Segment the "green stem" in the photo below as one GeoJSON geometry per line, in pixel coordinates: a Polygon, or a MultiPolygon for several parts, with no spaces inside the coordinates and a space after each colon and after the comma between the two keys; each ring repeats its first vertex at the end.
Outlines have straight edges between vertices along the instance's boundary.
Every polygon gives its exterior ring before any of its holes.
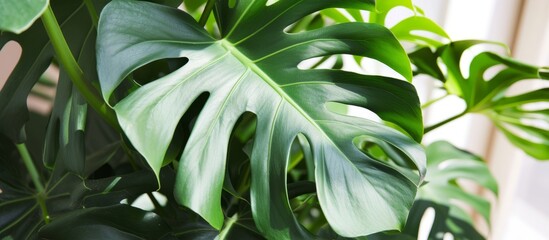
{"type": "Polygon", "coordinates": [[[99,18],[96,10],[94,5],[93,4],[91,0],[84,0],[84,2],[88,10],[90,16],[92,20],[92,22],[95,28],[97,28],[98,24],[98,22],[99,18]]]}
{"type": "Polygon", "coordinates": [[[49,224],[50,223],[50,219],[48,211],[46,205],[46,195],[44,192],[40,192],[37,196],[37,200],[41,209],[42,214],[45,224],[49,224]]]}
{"type": "Polygon", "coordinates": [[[449,118],[445,120],[435,124],[431,126],[426,127],[424,130],[424,134],[425,134],[433,130],[450,122],[463,116],[469,112],[467,111],[463,111],[463,112],[459,114],[449,118]]]}
{"type": "Polygon", "coordinates": [[[451,94],[446,93],[446,94],[440,97],[432,99],[428,101],[422,105],[421,106],[422,109],[424,109],[437,102],[449,96],[451,94]]]}
{"type": "Polygon", "coordinates": [[[233,216],[228,219],[227,219],[225,227],[222,230],[218,236],[218,238],[216,239],[222,240],[226,239],[227,236],[231,229],[233,225],[238,219],[238,213],[235,213],[233,216]]]}
{"type": "Polygon", "coordinates": [[[25,144],[21,143],[22,144],[16,144],[16,146],[27,169],[36,188],[38,192],[44,192],[44,187],[40,181],[40,177],[32,159],[28,150],[25,144]]]}
{"type": "Polygon", "coordinates": [[[85,79],[83,72],[74,57],[64,37],[60,27],[50,6],[48,6],[42,17],[41,17],[45,28],[54,48],[57,58],[60,64],[68,74],[74,85],[92,108],[96,111],[112,126],[116,129],[119,129],[119,127],[114,113],[111,108],[107,106],[93,86],[87,81],[85,79]]]}
{"type": "Polygon", "coordinates": [[[214,6],[215,6],[215,0],[208,0],[201,16],[199,20],[199,25],[201,26],[205,26],[206,23],[214,6]]]}
{"type": "Polygon", "coordinates": [[[167,213],[161,204],[160,204],[152,192],[148,192],[147,195],[153,204],[157,213],[161,216],[164,217],[166,217],[172,214],[167,213]]]}
{"type": "Polygon", "coordinates": [[[41,208],[43,217],[45,222],[49,224],[49,215],[46,206],[45,202],[46,198],[45,193],[45,189],[41,181],[40,182],[40,177],[28,150],[25,144],[21,143],[22,144],[15,144],[20,154],[25,166],[29,173],[35,187],[38,193],[37,196],[37,200],[41,208]]]}

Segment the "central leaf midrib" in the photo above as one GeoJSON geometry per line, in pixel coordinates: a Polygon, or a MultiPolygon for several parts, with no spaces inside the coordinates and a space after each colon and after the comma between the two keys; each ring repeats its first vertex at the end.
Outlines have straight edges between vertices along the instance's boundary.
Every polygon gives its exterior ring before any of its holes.
{"type": "MultiPolygon", "coordinates": [[[[260,77],[273,89],[287,102],[291,105],[311,124],[332,144],[359,174],[363,174],[362,173],[343,152],[322,129],[298,104],[267,74],[245,55],[241,52],[230,42],[225,39],[218,40],[223,47],[242,63],[260,77]]],[[[365,178],[376,192],[378,195],[382,196],[368,179],[365,176],[365,178]]]]}
{"type": "MultiPolygon", "coordinates": [[[[275,81],[271,79],[269,75],[267,74],[245,55],[241,52],[230,42],[225,39],[219,40],[222,46],[243,64],[250,69],[261,78],[287,102],[291,105],[303,116],[312,124],[318,129],[321,130],[321,129],[311,117],[287,94],[275,81]]],[[[325,134],[322,130],[321,133],[325,134]]]]}

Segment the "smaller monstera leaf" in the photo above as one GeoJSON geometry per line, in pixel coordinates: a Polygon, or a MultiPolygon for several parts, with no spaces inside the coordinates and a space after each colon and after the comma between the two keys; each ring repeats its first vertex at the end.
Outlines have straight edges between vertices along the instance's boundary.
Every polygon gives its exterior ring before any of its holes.
{"type": "Polygon", "coordinates": [[[286,34],[283,29],[309,14],[329,8],[373,9],[372,1],[360,0],[341,1],[313,0],[291,1],[282,0],[268,6],[267,1],[224,1],[217,1],[215,13],[222,40],[213,39],[187,14],[177,9],[139,1],[114,1],[102,11],[98,32],[98,66],[102,91],[106,101],[110,100],[113,93],[129,74],[141,66],[159,59],[186,57],[189,62],[174,72],[144,85],[114,105],[120,125],[134,147],[144,156],[154,172],[158,175],[178,122],[199,95],[208,92],[208,98],[195,123],[180,160],[175,189],[176,199],[200,215],[218,230],[222,227],[225,218],[220,203],[225,170],[228,141],[233,127],[242,114],[249,111],[257,116],[257,127],[251,155],[251,201],[253,217],[259,230],[269,238],[313,238],[294,218],[288,202],[286,173],[289,152],[293,141],[301,132],[309,142],[315,165],[315,179],[321,206],[329,222],[339,234],[350,237],[361,236],[374,232],[402,227],[424,173],[424,154],[417,142],[422,138],[422,124],[417,95],[412,85],[405,81],[379,76],[370,76],[336,70],[301,70],[297,66],[302,60],[337,54],[352,54],[373,58],[393,68],[405,78],[411,79],[411,69],[405,52],[390,31],[377,24],[347,23],[294,34],[286,34]],[[378,122],[334,113],[325,106],[329,101],[368,108],[384,120],[398,126],[412,138],[378,122]],[[364,136],[384,144],[386,151],[395,152],[393,161],[383,161],[365,154],[353,143],[364,136]],[[407,167],[394,162],[407,162],[407,167]]]}
{"type": "MultiPolygon", "coordinates": [[[[489,225],[490,221],[490,212],[491,206],[489,201],[484,198],[466,191],[459,185],[458,180],[469,180],[488,190],[497,196],[498,192],[498,188],[496,180],[494,179],[487,166],[479,157],[455,147],[449,143],[444,141],[440,141],[431,144],[426,148],[427,160],[427,167],[428,173],[426,177],[426,184],[419,189],[416,202],[414,208],[411,212],[411,216],[416,216],[408,218],[416,222],[420,220],[424,210],[428,207],[433,207],[439,216],[434,225],[430,235],[435,238],[442,235],[446,232],[452,233],[455,237],[460,238],[461,235],[469,235],[482,236],[476,232],[469,231],[474,230],[474,226],[472,219],[466,211],[456,204],[456,202],[462,203],[471,207],[476,213],[480,214],[489,225]],[[445,211],[448,211],[446,218],[441,218],[440,216],[445,216],[445,211]]],[[[408,222],[405,230],[412,233],[414,228],[407,226],[415,224],[408,222]]]]}
{"type": "Polygon", "coordinates": [[[418,73],[424,73],[432,76],[444,82],[444,87],[450,94],[457,95],[466,102],[466,113],[480,113],[490,118],[494,123],[507,137],[511,142],[531,156],[541,160],[549,159],[549,130],[545,127],[549,122],[549,109],[545,104],[549,103],[549,87],[514,95],[508,93],[513,85],[524,80],[541,79],[545,80],[549,79],[546,69],[533,66],[519,62],[509,57],[486,51],[474,56],[469,66],[467,66],[469,74],[466,76],[460,66],[464,52],[480,44],[496,44],[491,42],[470,40],[453,42],[447,45],[440,47],[434,52],[427,48],[422,48],[409,55],[416,67],[418,73]],[[436,59],[441,59],[447,70],[447,74],[442,74],[436,59]]]}
{"type": "Polygon", "coordinates": [[[401,20],[389,28],[398,40],[410,42],[417,45],[422,46],[438,47],[449,41],[450,38],[446,32],[439,25],[429,18],[424,15],[422,10],[413,4],[413,0],[390,0],[386,1],[376,1],[376,11],[370,14],[370,22],[380,23],[378,24],[386,25],[386,16],[397,7],[403,7],[412,11],[413,15],[405,18],[401,20]],[[423,33],[428,33],[431,35],[426,35],[423,33]]]}
{"type": "Polygon", "coordinates": [[[0,31],[7,31],[19,34],[28,29],[42,14],[46,9],[49,3],[49,0],[0,0],[0,31]]]}

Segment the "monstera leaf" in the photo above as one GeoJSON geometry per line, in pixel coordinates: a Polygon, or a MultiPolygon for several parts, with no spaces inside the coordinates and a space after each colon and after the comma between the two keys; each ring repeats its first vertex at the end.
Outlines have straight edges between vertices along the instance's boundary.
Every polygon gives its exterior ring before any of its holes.
{"type": "Polygon", "coordinates": [[[98,66],[102,91],[106,102],[128,75],[141,66],[159,59],[187,57],[187,64],[170,74],[144,85],[114,105],[120,124],[131,143],[146,159],[157,176],[163,164],[165,155],[179,120],[198,96],[208,92],[208,100],[197,118],[180,160],[175,189],[178,201],[195,211],[217,229],[222,227],[224,218],[220,202],[225,170],[228,141],[233,125],[244,112],[251,112],[257,116],[257,128],[251,156],[251,200],[253,216],[258,229],[269,238],[275,239],[312,237],[295,219],[289,206],[286,185],[286,171],[290,147],[298,134],[303,134],[310,143],[315,165],[315,178],[320,203],[330,225],[341,235],[351,237],[402,227],[425,171],[425,161],[422,149],[417,143],[422,137],[422,122],[416,92],[408,82],[379,76],[369,76],[337,70],[299,70],[297,64],[309,58],[338,54],[352,54],[373,58],[388,65],[407,79],[411,78],[410,66],[405,52],[390,32],[379,24],[349,23],[288,35],[283,29],[309,14],[327,8],[373,9],[372,1],[355,0],[345,1],[312,0],[292,1],[284,0],[268,5],[266,1],[227,1],[217,1],[215,12],[222,39],[213,39],[189,15],[177,9],[138,1],[114,1],[102,11],[98,32],[98,66]],[[325,105],[334,102],[364,107],[406,132],[410,137],[381,123],[331,112],[325,105]],[[356,145],[366,140],[380,143],[393,159],[388,161],[377,159],[362,152],[356,145]]]}
{"type": "Polygon", "coordinates": [[[376,11],[370,14],[370,22],[373,22],[385,25],[388,14],[397,7],[403,7],[412,11],[413,15],[405,18],[401,20],[394,25],[390,27],[391,32],[395,35],[395,37],[401,41],[407,41],[422,46],[427,46],[438,47],[442,45],[450,39],[446,32],[435,22],[424,15],[422,10],[413,4],[412,0],[390,0],[388,1],[380,1],[376,2],[376,11]],[[426,35],[425,33],[429,33],[431,35],[426,35]]]}
{"type": "MultiPolygon", "coordinates": [[[[474,194],[469,193],[460,187],[457,180],[469,180],[488,190],[497,196],[498,192],[498,188],[497,183],[491,174],[486,164],[479,157],[455,147],[448,142],[440,141],[430,144],[427,148],[427,167],[428,173],[426,177],[426,185],[419,189],[417,199],[421,200],[415,207],[419,209],[424,209],[428,206],[433,207],[438,214],[444,215],[444,211],[448,211],[445,221],[440,220],[431,231],[431,237],[442,236],[446,232],[452,233],[456,238],[463,239],[478,239],[481,235],[475,231],[473,221],[467,212],[459,206],[456,202],[464,203],[474,209],[476,213],[480,214],[489,225],[490,221],[490,204],[488,200],[474,194]],[[449,210],[444,210],[445,206],[449,210]]],[[[415,214],[420,216],[423,214],[415,214]]]]}
{"type": "Polygon", "coordinates": [[[38,17],[44,12],[48,5],[49,1],[47,0],[2,0],[2,7],[0,7],[0,31],[9,31],[14,33],[19,34],[29,28],[38,17]]]}
{"type": "Polygon", "coordinates": [[[508,57],[489,52],[482,52],[474,56],[469,66],[467,66],[469,74],[466,76],[460,66],[464,52],[477,45],[488,43],[483,41],[457,41],[441,47],[434,52],[428,49],[424,48],[409,55],[420,73],[426,73],[444,82],[444,86],[447,91],[462,98],[465,102],[467,107],[464,113],[480,113],[489,117],[494,123],[507,137],[512,143],[523,150],[528,154],[538,159],[549,159],[549,135],[545,126],[549,120],[549,109],[544,104],[549,102],[549,88],[544,88],[512,96],[507,93],[512,85],[524,80],[539,79],[549,79],[549,75],[546,69],[525,64],[508,57]],[[441,59],[447,70],[447,74],[443,74],[437,64],[437,59],[441,59]],[[501,69],[495,74],[489,72],[497,69],[501,69]]]}

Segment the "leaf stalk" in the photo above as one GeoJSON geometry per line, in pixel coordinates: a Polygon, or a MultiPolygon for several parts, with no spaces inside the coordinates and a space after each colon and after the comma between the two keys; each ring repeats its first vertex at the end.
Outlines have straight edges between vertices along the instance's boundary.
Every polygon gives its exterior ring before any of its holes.
{"type": "Polygon", "coordinates": [[[224,240],[227,238],[228,234],[230,231],[235,222],[238,220],[238,213],[235,213],[233,216],[228,219],[227,219],[225,227],[223,229],[218,236],[217,240],[218,239],[220,240],[224,240]]]}
{"type": "Polygon", "coordinates": [[[94,5],[93,4],[91,0],[84,0],[84,2],[87,8],[93,24],[96,29],[98,25],[98,23],[99,17],[94,5]]]}
{"type": "Polygon", "coordinates": [[[433,104],[449,96],[451,94],[447,93],[445,94],[444,95],[437,98],[432,99],[428,101],[422,105],[421,104],[421,109],[425,109],[432,105],[433,104]]]}
{"type": "Polygon", "coordinates": [[[36,197],[37,201],[39,204],[42,211],[42,215],[46,224],[49,223],[49,215],[46,206],[45,202],[46,198],[45,189],[40,179],[40,177],[36,167],[25,144],[21,143],[16,145],[16,149],[17,148],[20,154],[22,160],[29,173],[35,187],[38,193],[36,197]]]}
{"type": "Polygon", "coordinates": [[[203,27],[206,23],[212,11],[214,6],[215,6],[215,0],[208,0],[201,16],[199,20],[199,25],[203,27]]]}
{"type": "Polygon", "coordinates": [[[468,113],[468,111],[464,111],[461,113],[456,115],[445,120],[430,126],[424,128],[424,134],[426,134],[431,131],[446,124],[459,118],[463,116],[468,113]]]}
{"type": "Polygon", "coordinates": [[[60,64],[67,73],[75,86],[90,106],[112,126],[116,129],[120,129],[119,128],[114,112],[105,103],[90,82],[86,81],[84,74],[73,55],[66,41],[56,18],[50,5],[48,5],[47,9],[41,17],[42,20],[47,33],[51,41],[56,54],[56,56],[60,64]]]}

